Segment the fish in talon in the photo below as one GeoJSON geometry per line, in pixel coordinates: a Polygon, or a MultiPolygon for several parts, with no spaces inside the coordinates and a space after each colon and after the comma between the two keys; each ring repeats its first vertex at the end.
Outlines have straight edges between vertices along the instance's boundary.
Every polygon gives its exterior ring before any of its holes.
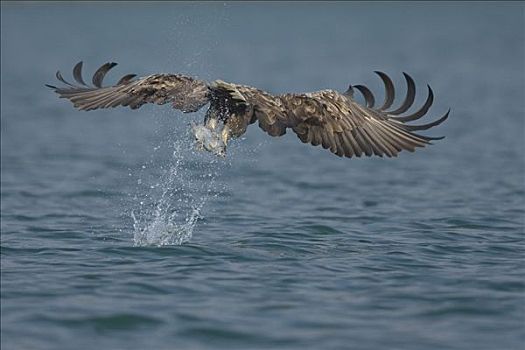
{"type": "Polygon", "coordinates": [[[212,130],[205,125],[193,123],[191,123],[192,129],[196,142],[197,148],[200,150],[205,150],[215,154],[219,156],[225,156],[226,152],[226,145],[217,133],[212,130]]]}

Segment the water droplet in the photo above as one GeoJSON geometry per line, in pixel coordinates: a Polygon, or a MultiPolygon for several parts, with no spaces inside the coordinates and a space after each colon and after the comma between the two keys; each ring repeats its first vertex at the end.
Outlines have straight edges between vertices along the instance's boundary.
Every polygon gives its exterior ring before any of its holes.
{"type": "MultiPolygon", "coordinates": [[[[191,145],[187,142],[177,141],[173,146],[173,157],[170,164],[159,166],[152,161],[151,170],[163,169],[161,181],[154,184],[147,183],[147,193],[140,194],[139,198],[149,198],[144,206],[144,201],[140,201],[141,206],[140,211],[134,214],[134,242],[135,246],[152,245],[156,246],[171,245],[179,245],[190,240],[198,221],[202,218],[201,211],[208,199],[216,197],[218,192],[222,191],[216,187],[215,181],[219,173],[217,167],[222,165],[218,163],[212,163],[207,160],[203,162],[200,154],[196,156],[191,145]],[[158,191],[149,191],[156,188],[160,188],[160,197],[158,191]]],[[[145,164],[142,169],[146,168],[145,164]]]]}

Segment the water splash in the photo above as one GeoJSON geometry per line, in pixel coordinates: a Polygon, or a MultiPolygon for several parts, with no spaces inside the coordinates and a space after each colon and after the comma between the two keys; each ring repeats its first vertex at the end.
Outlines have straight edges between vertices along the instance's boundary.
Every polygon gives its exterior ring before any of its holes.
{"type": "Polygon", "coordinates": [[[216,181],[221,169],[221,161],[212,155],[194,151],[191,145],[186,142],[176,141],[173,146],[173,150],[170,163],[157,183],[149,186],[140,178],[137,183],[147,190],[139,201],[140,206],[138,210],[130,212],[133,220],[134,238],[134,246],[151,246],[180,245],[190,240],[198,222],[202,217],[201,212],[209,198],[218,196],[221,190],[216,181]]]}

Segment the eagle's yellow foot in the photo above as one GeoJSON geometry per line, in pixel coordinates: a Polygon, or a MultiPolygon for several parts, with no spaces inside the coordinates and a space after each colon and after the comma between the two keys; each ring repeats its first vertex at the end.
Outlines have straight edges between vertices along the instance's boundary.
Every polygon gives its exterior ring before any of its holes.
{"type": "Polygon", "coordinates": [[[224,126],[221,132],[221,139],[224,144],[225,149],[231,137],[231,134],[230,129],[228,125],[224,125],[224,126]]]}

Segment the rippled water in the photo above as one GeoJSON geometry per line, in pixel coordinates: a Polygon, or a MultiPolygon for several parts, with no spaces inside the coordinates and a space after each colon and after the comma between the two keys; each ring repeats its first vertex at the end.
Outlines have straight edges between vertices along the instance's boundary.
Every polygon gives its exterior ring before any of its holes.
{"type": "Polygon", "coordinates": [[[408,3],[256,4],[228,3],[24,4],[2,3],[1,70],[1,343],[2,349],[152,349],[269,349],[395,349],[522,349],[525,340],[524,225],[525,206],[524,173],[524,6],[519,3],[437,4],[408,3]],[[107,60],[121,63],[108,79],[127,73],[178,72],[253,85],[273,92],[310,91],[325,88],[346,89],[347,85],[363,83],[380,92],[381,85],[372,70],[385,70],[403,87],[401,71],[412,73],[419,86],[429,82],[437,95],[432,116],[440,116],[451,106],[451,118],[430,135],[447,137],[426,149],[394,159],[340,159],[319,148],[304,145],[293,135],[272,139],[253,125],[244,138],[233,143],[225,160],[193,150],[188,124],[203,119],[202,111],[190,117],[164,107],[146,106],[136,111],[119,109],[79,113],[42,85],[52,82],[56,68],[66,73],[81,58],[88,72],[107,60]]]}

